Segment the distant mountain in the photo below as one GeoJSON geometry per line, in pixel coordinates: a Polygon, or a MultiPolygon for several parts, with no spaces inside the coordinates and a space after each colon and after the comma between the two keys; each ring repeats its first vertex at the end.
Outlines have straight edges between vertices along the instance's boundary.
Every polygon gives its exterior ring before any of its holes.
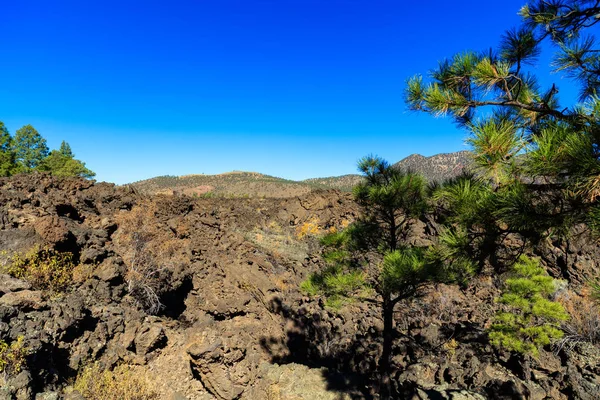
{"type": "MultiPolygon", "coordinates": [[[[410,170],[421,173],[429,181],[433,181],[440,182],[458,175],[468,168],[471,161],[470,151],[461,151],[452,153],[443,153],[428,157],[416,154],[411,155],[392,165],[404,171],[410,170]]],[[[363,179],[359,174],[351,174],[335,177],[319,178],[315,178],[304,180],[303,182],[320,185],[345,191],[349,191],[363,179]]]]}
{"type": "Polygon", "coordinates": [[[413,154],[394,164],[394,166],[403,170],[411,170],[421,173],[424,177],[430,181],[440,182],[458,175],[462,173],[465,168],[468,168],[471,162],[471,152],[467,151],[461,151],[450,153],[442,153],[428,157],[417,154],[413,154]]]}
{"type": "MultiPolygon", "coordinates": [[[[166,194],[180,193],[192,196],[249,197],[260,197],[281,198],[298,196],[316,189],[337,189],[343,191],[349,191],[363,179],[359,174],[352,174],[334,177],[314,178],[298,181],[289,180],[253,172],[246,172],[234,171],[234,172],[212,175],[161,176],[129,184],[140,192],[151,194],[161,193],[166,194]]],[[[403,170],[411,170],[422,173],[429,181],[442,181],[460,174],[469,164],[470,158],[468,150],[459,152],[439,154],[429,157],[413,154],[393,165],[403,170]]]]}

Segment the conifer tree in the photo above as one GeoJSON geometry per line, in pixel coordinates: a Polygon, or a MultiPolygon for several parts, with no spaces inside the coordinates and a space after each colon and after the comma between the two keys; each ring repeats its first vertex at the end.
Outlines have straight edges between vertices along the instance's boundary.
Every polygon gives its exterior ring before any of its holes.
{"type": "Polygon", "coordinates": [[[506,288],[499,301],[507,306],[508,310],[497,313],[493,324],[490,329],[489,336],[492,344],[521,353],[537,356],[541,346],[547,345],[562,337],[563,333],[560,329],[560,323],[568,319],[568,315],[561,304],[550,299],[556,290],[556,283],[539,264],[537,260],[522,256],[512,269],[512,277],[505,281],[506,288]]]}
{"type": "Polygon", "coordinates": [[[428,79],[418,76],[409,79],[405,95],[409,109],[427,112],[437,116],[448,115],[470,131],[469,143],[474,153],[473,164],[480,177],[486,178],[494,188],[496,205],[494,216],[511,230],[534,236],[544,233],[567,231],[574,223],[587,222],[591,227],[598,226],[600,186],[600,66],[600,52],[594,37],[585,31],[599,22],[600,6],[598,2],[585,0],[536,0],[525,5],[520,12],[524,21],[521,27],[506,31],[496,51],[465,52],[441,63],[428,79]],[[535,67],[543,42],[550,42],[559,51],[552,62],[556,71],[572,79],[580,88],[580,102],[567,107],[559,103],[559,86],[554,84],[545,89],[541,88],[535,75],[535,67]],[[493,115],[481,114],[478,110],[488,110],[493,115]]]}
{"type": "MultiPolygon", "coordinates": [[[[475,174],[458,178],[439,187],[434,194],[445,218],[465,230],[471,243],[482,245],[496,245],[504,233],[517,232],[526,240],[537,240],[546,236],[568,236],[574,224],[585,223],[596,234],[600,233],[600,75],[600,49],[589,29],[600,22],[600,2],[585,0],[534,0],[521,9],[522,25],[505,33],[497,49],[483,52],[467,52],[456,55],[440,64],[429,77],[415,76],[408,80],[405,95],[409,109],[430,113],[435,116],[449,116],[470,132],[467,142],[472,148],[475,174]],[[559,87],[556,83],[543,88],[539,85],[535,67],[544,42],[551,44],[557,52],[552,62],[557,76],[565,76],[580,89],[577,103],[566,106],[559,101],[559,87]]],[[[551,280],[535,260],[521,259],[514,266],[515,277],[506,281],[507,290],[500,300],[508,309],[498,315],[490,333],[492,343],[523,353],[536,354],[539,347],[561,336],[558,326],[566,317],[565,310],[548,299],[554,288],[551,280]]]]}
{"type": "Polygon", "coordinates": [[[9,132],[4,123],[0,121],[0,176],[9,176],[13,174],[16,166],[15,161],[15,155],[12,149],[12,138],[9,132]]]}
{"type": "Polygon", "coordinates": [[[42,161],[36,169],[43,172],[48,172],[53,175],[61,177],[78,177],[91,178],[95,176],[95,173],[87,168],[83,162],[74,158],[74,155],[69,144],[65,141],[63,141],[59,150],[54,150],[45,158],[42,161]]]}
{"type": "Polygon", "coordinates": [[[69,144],[65,141],[62,141],[59,150],[60,154],[66,157],[70,158],[74,158],[74,155],[69,144]]]}
{"type": "Polygon", "coordinates": [[[16,131],[13,143],[13,149],[15,154],[19,172],[32,172],[42,161],[48,154],[48,148],[45,140],[33,126],[29,125],[26,125],[16,131]]]}
{"type": "Polygon", "coordinates": [[[425,179],[419,174],[400,171],[378,157],[369,156],[359,161],[359,169],[366,180],[354,188],[354,197],[363,210],[361,218],[345,230],[327,235],[321,240],[326,249],[324,257],[328,265],[324,270],[309,277],[301,287],[310,294],[324,294],[334,305],[346,298],[354,296],[363,297],[370,294],[361,290],[368,286],[374,296],[373,301],[380,307],[383,324],[383,341],[379,364],[379,391],[381,399],[395,398],[390,375],[395,332],[394,321],[394,309],[399,302],[415,295],[423,285],[438,281],[453,281],[468,275],[472,269],[470,263],[463,258],[446,253],[453,246],[443,244],[433,249],[409,247],[410,222],[415,219],[423,218],[428,208],[428,193],[425,179]],[[446,261],[446,265],[440,265],[440,259],[446,261]],[[443,253],[445,257],[438,257],[438,253],[443,253]]]}

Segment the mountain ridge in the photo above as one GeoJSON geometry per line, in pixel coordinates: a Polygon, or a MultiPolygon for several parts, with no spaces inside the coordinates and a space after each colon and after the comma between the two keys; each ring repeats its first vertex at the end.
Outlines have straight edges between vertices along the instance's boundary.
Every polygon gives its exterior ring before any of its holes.
{"type": "MultiPolygon", "coordinates": [[[[360,174],[348,174],[337,176],[311,178],[297,181],[250,171],[231,171],[213,175],[201,174],[188,174],[180,176],[160,176],[128,184],[140,192],[150,194],[173,194],[177,193],[193,196],[252,197],[271,197],[282,198],[299,196],[318,189],[336,189],[342,191],[349,191],[363,179],[360,174]]],[[[409,170],[422,173],[428,181],[441,181],[459,175],[470,164],[470,151],[464,151],[442,153],[431,156],[425,156],[413,153],[392,165],[404,171],[409,170]]]]}

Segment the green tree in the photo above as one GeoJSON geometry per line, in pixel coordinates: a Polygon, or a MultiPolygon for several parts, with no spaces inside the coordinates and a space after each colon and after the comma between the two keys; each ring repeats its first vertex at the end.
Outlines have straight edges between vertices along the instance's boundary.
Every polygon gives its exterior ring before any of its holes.
{"type": "Polygon", "coordinates": [[[16,131],[13,143],[13,148],[18,166],[20,172],[32,172],[42,161],[48,154],[48,148],[45,140],[33,126],[29,125],[26,125],[16,131]]]}
{"type": "Polygon", "coordinates": [[[44,159],[42,161],[36,169],[43,172],[48,172],[53,175],[61,177],[78,177],[91,178],[95,176],[94,172],[88,169],[82,161],[75,159],[70,146],[67,142],[63,141],[59,150],[54,150],[44,159]]]}
{"type": "Polygon", "coordinates": [[[593,36],[582,33],[599,22],[600,6],[596,1],[580,0],[537,0],[525,5],[520,12],[524,20],[521,27],[507,31],[496,50],[483,53],[469,52],[458,54],[440,64],[427,80],[418,75],[408,80],[405,95],[409,108],[437,115],[448,115],[471,132],[468,141],[474,152],[474,165],[479,175],[487,178],[497,194],[501,210],[495,216],[502,214],[511,229],[531,233],[566,231],[575,223],[587,222],[593,227],[599,214],[597,199],[600,193],[600,101],[598,90],[600,86],[600,52],[593,36]],[[552,64],[556,71],[573,79],[580,88],[580,102],[569,107],[559,104],[557,84],[542,90],[535,75],[535,65],[544,41],[552,43],[558,50],[552,64]],[[478,110],[491,108],[491,114],[480,114],[478,110]]]}
{"type": "Polygon", "coordinates": [[[359,161],[359,169],[366,179],[354,189],[354,197],[363,210],[361,218],[345,230],[325,236],[322,241],[326,249],[324,256],[327,266],[324,270],[309,277],[301,287],[310,294],[322,293],[336,304],[340,304],[340,300],[353,297],[368,298],[380,307],[383,324],[383,344],[379,364],[379,391],[382,399],[394,398],[393,387],[390,376],[391,362],[395,332],[394,321],[394,308],[400,301],[408,299],[415,295],[423,285],[431,282],[452,280],[457,276],[455,268],[462,268],[468,266],[457,262],[448,267],[440,267],[437,262],[438,257],[430,257],[431,250],[408,246],[411,220],[423,218],[428,209],[426,180],[418,174],[399,171],[380,158],[369,156],[359,161]]]}
{"type": "Polygon", "coordinates": [[[15,170],[16,165],[15,160],[15,155],[12,149],[12,138],[9,132],[4,123],[0,121],[0,176],[10,176],[15,170]]]}
{"type": "Polygon", "coordinates": [[[497,314],[489,331],[490,342],[497,346],[525,354],[539,355],[539,348],[561,338],[564,334],[560,329],[560,323],[568,319],[568,315],[560,303],[550,300],[551,296],[557,291],[556,283],[539,264],[539,261],[522,256],[512,269],[512,277],[506,280],[505,284],[506,288],[498,301],[507,306],[507,311],[502,311],[497,314]]]}
{"type": "Polygon", "coordinates": [[[73,158],[74,158],[74,155],[69,144],[65,141],[62,141],[59,150],[60,154],[66,157],[73,158]]]}

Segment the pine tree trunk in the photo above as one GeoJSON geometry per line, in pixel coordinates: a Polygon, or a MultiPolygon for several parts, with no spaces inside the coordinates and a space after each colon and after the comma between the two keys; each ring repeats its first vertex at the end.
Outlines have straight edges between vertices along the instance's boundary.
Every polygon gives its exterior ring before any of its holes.
{"type": "Polygon", "coordinates": [[[379,365],[379,382],[380,400],[388,400],[392,399],[392,384],[390,375],[391,373],[391,362],[393,339],[393,313],[394,305],[389,296],[384,297],[383,306],[383,320],[384,324],[383,333],[383,347],[379,365]]]}

